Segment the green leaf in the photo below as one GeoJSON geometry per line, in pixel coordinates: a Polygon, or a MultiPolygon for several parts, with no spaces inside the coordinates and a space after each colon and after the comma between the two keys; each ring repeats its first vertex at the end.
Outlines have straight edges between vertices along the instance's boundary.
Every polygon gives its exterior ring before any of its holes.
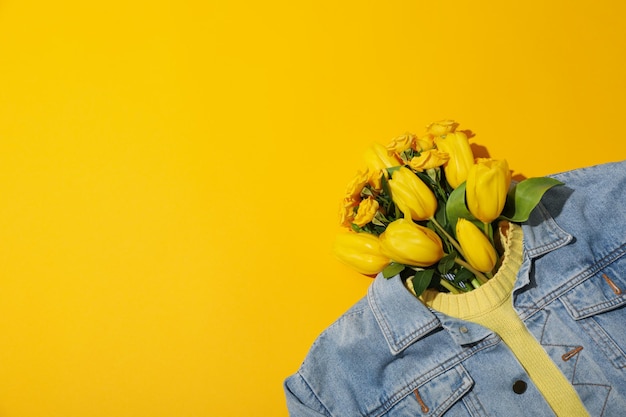
{"type": "Polygon", "coordinates": [[[405,269],[405,265],[393,262],[383,269],[382,273],[384,278],[388,279],[394,277],[405,269]]]}
{"type": "Polygon", "coordinates": [[[431,178],[434,184],[436,184],[438,187],[441,182],[440,169],[438,168],[430,168],[425,171],[429,178],[431,178]]]}
{"type": "Polygon", "coordinates": [[[361,191],[361,194],[360,194],[362,198],[365,198],[369,196],[374,196],[374,194],[370,188],[369,186],[365,186],[361,191]]]}
{"type": "Polygon", "coordinates": [[[459,218],[464,218],[478,224],[483,224],[469,212],[466,205],[465,194],[466,183],[464,182],[451,192],[446,207],[446,215],[450,229],[454,231],[456,228],[456,224],[459,218]]]}
{"type": "Polygon", "coordinates": [[[385,227],[385,221],[387,220],[383,214],[377,211],[375,215],[371,221],[374,225],[385,227]]]}
{"type": "Polygon", "coordinates": [[[389,196],[389,199],[391,203],[391,192],[388,181],[387,177],[385,177],[384,174],[381,178],[381,185],[382,191],[385,196],[389,196]]]}
{"type": "Polygon", "coordinates": [[[455,259],[458,255],[455,253],[450,253],[444,257],[440,260],[437,266],[438,271],[443,275],[444,275],[450,271],[455,265],[455,259]]]}
{"type": "Polygon", "coordinates": [[[403,161],[407,163],[415,156],[416,152],[416,151],[411,148],[409,148],[401,152],[400,156],[403,161]]]}
{"type": "Polygon", "coordinates": [[[428,269],[426,270],[418,271],[412,279],[414,289],[416,296],[420,296],[424,291],[430,284],[432,280],[434,273],[434,269],[428,269]]]}
{"type": "Polygon", "coordinates": [[[454,283],[465,282],[470,280],[475,277],[474,276],[470,271],[464,268],[460,268],[455,275],[454,283]]]}
{"type": "Polygon", "coordinates": [[[448,225],[448,220],[446,215],[445,204],[443,204],[439,203],[435,213],[435,218],[436,220],[442,227],[447,229],[448,225]]]}
{"type": "Polygon", "coordinates": [[[389,167],[391,168],[386,168],[387,173],[388,171],[389,176],[393,176],[393,173],[403,167],[403,165],[398,165],[400,166],[389,167]]]}
{"type": "Polygon", "coordinates": [[[530,214],[539,202],[546,191],[555,186],[564,184],[556,179],[545,177],[538,178],[529,178],[519,183],[510,190],[508,194],[504,210],[500,217],[513,222],[523,222],[527,220],[530,214]]]}

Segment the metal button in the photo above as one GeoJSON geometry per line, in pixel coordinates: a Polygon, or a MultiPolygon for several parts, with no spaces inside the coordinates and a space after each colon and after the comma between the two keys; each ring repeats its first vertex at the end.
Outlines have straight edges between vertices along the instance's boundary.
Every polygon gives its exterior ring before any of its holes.
{"type": "Polygon", "coordinates": [[[468,333],[468,331],[469,331],[467,327],[463,326],[462,325],[459,329],[461,333],[468,333]]]}
{"type": "Polygon", "coordinates": [[[522,394],[526,391],[527,387],[527,383],[526,382],[521,380],[517,380],[513,385],[513,392],[515,392],[517,394],[522,394]]]}

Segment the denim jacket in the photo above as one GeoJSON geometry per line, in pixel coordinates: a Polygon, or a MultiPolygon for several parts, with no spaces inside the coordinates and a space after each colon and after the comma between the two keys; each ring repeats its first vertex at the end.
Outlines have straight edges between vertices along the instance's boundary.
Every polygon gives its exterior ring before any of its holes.
{"type": "MultiPolygon", "coordinates": [[[[509,349],[496,334],[479,325],[446,316],[423,305],[405,288],[399,276],[387,280],[379,275],[372,283],[367,294],[318,337],[298,371],[285,380],[284,386],[290,415],[296,417],[414,416],[481,417],[554,416],[553,412],[509,349]]],[[[513,292],[514,309],[529,330],[572,384],[591,416],[615,417],[626,415],[626,229],[626,161],[575,170],[552,176],[566,184],[549,190],[524,224],[524,257],[513,292]]]]}

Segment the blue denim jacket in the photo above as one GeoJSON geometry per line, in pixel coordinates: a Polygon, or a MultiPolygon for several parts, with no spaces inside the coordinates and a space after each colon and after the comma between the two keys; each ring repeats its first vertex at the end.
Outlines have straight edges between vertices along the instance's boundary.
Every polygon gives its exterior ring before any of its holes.
{"type": "MultiPolygon", "coordinates": [[[[290,415],[299,417],[412,416],[496,417],[554,416],[553,412],[509,349],[496,334],[479,325],[452,318],[424,306],[406,289],[398,276],[388,280],[378,275],[365,296],[319,336],[297,373],[286,379],[284,385],[290,415]],[[526,382],[525,390],[520,390],[518,381],[526,382]]],[[[572,384],[591,416],[626,416],[626,231],[626,161],[590,167],[554,175],[566,185],[552,188],[524,225],[524,258],[513,292],[514,308],[527,327],[572,384]]]]}

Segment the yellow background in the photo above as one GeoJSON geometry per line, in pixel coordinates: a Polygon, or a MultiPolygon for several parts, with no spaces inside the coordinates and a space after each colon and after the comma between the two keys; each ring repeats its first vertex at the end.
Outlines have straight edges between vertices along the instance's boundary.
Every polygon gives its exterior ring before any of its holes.
{"type": "Polygon", "coordinates": [[[287,416],[281,381],[296,370],[316,335],[365,293],[369,280],[336,263],[329,250],[337,228],[337,208],[346,184],[361,165],[361,153],[371,141],[385,142],[407,130],[419,134],[430,121],[452,117],[477,134],[475,140],[494,157],[505,157],[518,174],[533,176],[626,158],[623,129],[626,91],[626,3],[615,1],[446,2],[442,1],[111,1],[107,2],[0,0],[0,417],[86,417],[287,416]]]}

